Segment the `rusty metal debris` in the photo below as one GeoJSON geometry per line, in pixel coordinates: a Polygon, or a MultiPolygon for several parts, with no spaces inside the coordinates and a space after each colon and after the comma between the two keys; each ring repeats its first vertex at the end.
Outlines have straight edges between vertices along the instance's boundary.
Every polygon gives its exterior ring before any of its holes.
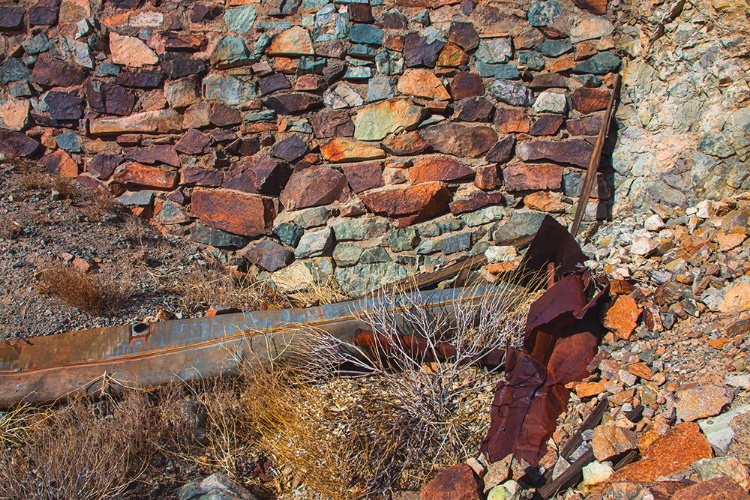
{"type": "Polygon", "coordinates": [[[543,223],[528,251],[522,264],[529,269],[545,270],[554,265],[548,290],[531,306],[526,324],[523,350],[510,348],[506,356],[506,379],[498,384],[491,410],[491,426],[481,448],[492,463],[510,454],[536,467],[546,451],[546,443],[556,427],[556,420],[566,407],[570,391],[564,385],[588,376],[587,366],[594,357],[603,329],[599,321],[600,309],[608,289],[608,282],[594,278],[589,270],[582,267],[584,257],[573,237],[553,219],[548,217],[543,223]]]}

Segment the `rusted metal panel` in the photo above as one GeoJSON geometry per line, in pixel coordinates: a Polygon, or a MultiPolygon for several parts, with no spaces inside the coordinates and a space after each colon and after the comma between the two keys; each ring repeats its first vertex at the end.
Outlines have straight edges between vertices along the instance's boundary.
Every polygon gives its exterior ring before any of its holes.
{"type": "MultiPolygon", "coordinates": [[[[249,312],[194,319],[170,321],[86,330],[0,344],[0,406],[6,406],[22,401],[38,403],[55,400],[80,390],[95,390],[103,383],[114,381],[120,385],[141,387],[162,384],[178,378],[185,380],[231,372],[242,359],[263,359],[283,353],[298,332],[322,330],[350,343],[356,331],[369,326],[358,318],[361,311],[382,307],[383,298],[367,298],[354,301],[308,308],[249,312]]],[[[480,300],[491,288],[474,287],[470,289],[451,289],[422,292],[421,302],[431,308],[449,310],[460,300],[480,300]]]]}

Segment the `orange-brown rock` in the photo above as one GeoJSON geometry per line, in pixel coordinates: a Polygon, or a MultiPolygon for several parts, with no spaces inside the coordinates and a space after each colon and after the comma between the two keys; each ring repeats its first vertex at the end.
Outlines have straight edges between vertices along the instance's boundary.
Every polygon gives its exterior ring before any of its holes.
{"type": "Polygon", "coordinates": [[[399,156],[411,156],[425,153],[431,150],[430,146],[421,136],[416,130],[395,135],[388,136],[382,144],[385,149],[391,154],[399,156]]]}
{"type": "Polygon", "coordinates": [[[750,495],[738,484],[730,478],[726,477],[718,477],[687,487],[678,491],[672,496],[672,500],[746,500],[750,499],[750,495]]]}
{"type": "Polygon", "coordinates": [[[288,211],[328,204],[341,199],[348,191],[344,192],[347,186],[347,179],[345,175],[338,171],[327,166],[317,165],[293,173],[280,196],[280,201],[288,211]]]}
{"type": "Polygon", "coordinates": [[[170,109],[161,110],[138,113],[126,117],[116,118],[101,118],[93,119],[89,126],[89,130],[92,135],[113,135],[125,133],[177,133],[181,131],[182,127],[183,118],[177,111],[170,109]]]}
{"type": "Polygon", "coordinates": [[[469,60],[468,54],[456,44],[448,42],[446,44],[441,52],[436,65],[443,67],[456,67],[466,65],[469,60]]]}
{"type": "Polygon", "coordinates": [[[617,426],[613,423],[609,423],[597,427],[594,431],[592,442],[592,447],[594,455],[598,461],[603,461],[633,449],[637,448],[638,440],[636,434],[631,430],[617,426]]]}
{"type": "Polygon", "coordinates": [[[308,31],[300,26],[295,26],[280,33],[274,37],[266,52],[269,56],[293,56],[314,55],[314,48],[308,31]]]}
{"type": "Polygon", "coordinates": [[[436,77],[432,71],[424,69],[407,70],[400,78],[396,89],[401,93],[425,98],[442,100],[450,98],[450,95],[440,80],[436,77]]]}
{"type": "Polygon", "coordinates": [[[645,380],[651,380],[653,377],[653,373],[651,369],[646,364],[642,362],[638,362],[628,366],[627,371],[645,380]]]}
{"type": "Polygon", "coordinates": [[[503,176],[506,188],[509,192],[533,190],[544,190],[548,189],[555,190],[560,189],[562,182],[562,167],[558,165],[549,163],[541,164],[518,164],[507,167],[503,169],[503,176]]]}
{"type": "Polygon", "coordinates": [[[609,483],[628,481],[652,482],[661,476],[667,476],[688,466],[698,460],[712,457],[712,448],[696,423],[688,422],[678,425],[648,446],[644,451],[642,460],[628,465],[618,471],[609,479],[609,483]]]}
{"type": "Polygon", "coordinates": [[[145,165],[135,162],[129,162],[117,167],[113,180],[118,184],[156,189],[173,189],[177,184],[178,176],[177,172],[158,167],[145,165]]]}
{"type": "Polygon", "coordinates": [[[474,185],[479,188],[485,190],[489,190],[496,189],[501,184],[497,166],[493,165],[485,165],[485,166],[476,167],[474,181],[474,185]]]}
{"type": "Polygon", "coordinates": [[[514,133],[528,133],[530,129],[530,120],[526,114],[525,108],[517,107],[501,107],[496,108],[494,123],[499,128],[500,132],[505,134],[514,133]]]}
{"type": "Polygon", "coordinates": [[[70,178],[74,178],[78,176],[79,172],[79,167],[75,160],[66,152],[60,149],[53,152],[41,158],[40,162],[50,173],[70,178]]]}
{"type": "Polygon", "coordinates": [[[490,126],[467,126],[456,123],[446,123],[432,126],[420,130],[420,134],[423,138],[435,151],[461,157],[477,157],[484,154],[498,142],[498,135],[490,126]]]}
{"type": "Polygon", "coordinates": [[[636,328],[641,312],[632,296],[620,295],[615,300],[611,307],[606,312],[603,321],[604,326],[615,333],[620,338],[628,340],[636,328]]]}
{"type": "Polygon", "coordinates": [[[597,382],[585,382],[576,384],[575,391],[577,396],[582,399],[590,397],[595,396],[602,393],[606,390],[605,385],[605,381],[602,380],[597,382]]]}
{"type": "Polygon", "coordinates": [[[608,104],[610,93],[606,90],[604,90],[582,87],[572,92],[571,99],[573,108],[583,114],[587,114],[606,109],[608,104]]]}
{"type": "Polygon", "coordinates": [[[484,89],[482,79],[478,74],[463,71],[456,74],[451,83],[450,88],[451,93],[456,100],[468,97],[484,95],[484,89]]]}
{"type": "Polygon", "coordinates": [[[457,215],[478,210],[489,205],[500,205],[504,203],[505,199],[503,195],[500,191],[494,191],[488,192],[477,189],[469,194],[464,194],[460,197],[456,197],[450,204],[450,210],[452,214],[457,215]]]}
{"type": "Polygon", "coordinates": [[[422,221],[448,212],[450,198],[450,194],[444,182],[428,182],[405,188],[392,188],[361,194],[360,197],[367,208],[371,212],[403,220],[403,225],[422,221]]]}
{"type": "Polygon", "coordinates": [[[336,163],[363,161],[384,158],[386,153],[380,148],[370,144],[344,138],[335,138],[320,147],[321,153],[326,160],[336,163]]]}
{"type": "Polygon", "coordinates": [[[574,3],[580,8],[586,10],[591,13],[597,15],[602,15],[606,14],[608,0],[574,0],[574,3]]]}
{"type": "Polygon", "coordinates": [[[252,237],[270,233],[276,213],[274,199],[264,196],[219,189],[215,190],[195,189],[192,194],[191,203],[191,213],[206,225],[232,233],[252,237]]]}
{"type": "Polygon", "coordinates": [[[613,295],[628,295],[635,291],[635,287],[627,281],[619,279],[611,279],[610,282],[610,293],[613,295]]]}
{"type": "Polygon", "coordinates": [[[561,201],[559,196],[547,191],[540,191],[538,192],[530,193],[523,198],[524,206],[529,209],[552,213],[564,213],[566,209],[567,205],[561,201]]]}
{"type": "Polygon", "coordinates": [[[409,174],[412,184],[417,184],[425,182],[440,181],[448,182],[471,179],[474,175],[474,171],[468,166],[451,157],[443,156],[430,156],[417,161],[414,164],[409,170],[409,174]]]}
{"type": "Polygon", "coordinates": [[[458,464],[443,470],[421,490],[420,500],[477,500],[484,498],[482,485],[480,480],[476,476],[472,468],[465,464],[458,464]]]}

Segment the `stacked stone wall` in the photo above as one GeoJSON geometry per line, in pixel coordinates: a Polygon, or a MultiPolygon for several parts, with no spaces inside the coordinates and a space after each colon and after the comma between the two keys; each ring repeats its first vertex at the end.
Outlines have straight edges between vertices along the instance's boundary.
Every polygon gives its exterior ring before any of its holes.
{"type": "MultiPolygon", "coordinates": [[[[0,149],[5,155],[32,158],[53,173],[77,179],[88,187],[108,190],[135,213],[168,231],[211,246],[217,258],[230,265],[253,263],[283,286],[332,275],[350,292],[486,250],[495,243],[534,232],[545,213],[564,219],[571,215],[611,91],[612,75],[622,67],[612,7],[604,0],[491,1],[417,0],[294,0],[202,2],[119,0],[43,0],[0,4],[0,149]]],[[[612,185],[606,160],[586,215],[589,220],[607,215],[612,185]]]]}

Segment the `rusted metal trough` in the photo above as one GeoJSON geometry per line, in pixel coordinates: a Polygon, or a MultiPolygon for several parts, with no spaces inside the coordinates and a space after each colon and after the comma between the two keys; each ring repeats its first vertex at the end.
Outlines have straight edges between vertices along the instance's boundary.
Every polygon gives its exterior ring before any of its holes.
{"type": "MultiPolygon", "coordinates": [[[[186,380],[232,373],[241,361],[258,362],[283,355],[301,332],[324,331],[346,342],[353,342],[356,330],[369,327],[360,318],[360,312],[382,306],[383,297],[373,297],[335,304],[306,308],[249,312],[202,318],[137,324],[72,332],[18,341],[7,341],[0,344],[0,408],[22,402],[37,403],[53,401],[82,391],[91,392],[99,390],[106,384],[116,384],[126,387],[144,387],[164,384],[174,380],[186,380]]],[[[458,302],[477,301],[498,288],[471,287],[464,289],[453,289],[412,292],[421,294],[420,302],[432,310],[450,311],[458,302]]]]}

